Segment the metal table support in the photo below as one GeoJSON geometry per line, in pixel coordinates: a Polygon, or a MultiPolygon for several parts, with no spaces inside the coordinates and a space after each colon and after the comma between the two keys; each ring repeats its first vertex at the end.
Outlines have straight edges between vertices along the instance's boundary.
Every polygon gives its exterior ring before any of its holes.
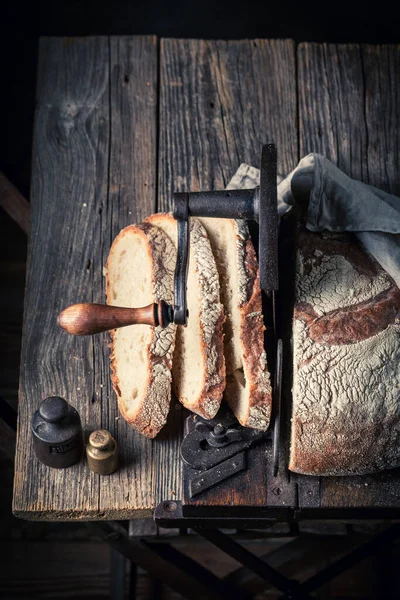
{"type": "MultiPolygon", "coordinates": [[[[89,529],[135,565],[144,569],[156,580],[164,583],[187,598],[194,600],[207,598],[213,600],[221,600],[228,598],[249,600],[254,596],[243,586],[247,577],[243,577],[243,568],[264,580],[282,592],[282,598],[304,599],[311,598],[310,594],[382,547],[386,547],[400,536],[400,523],[392,525],[382,532],[368,539],[303,583],[290,579],[268,564],[268,557],[258,557],[244,547],[230,536],[216,528],[196,527],[194,531],[244,566],[236,571],[242,575],[236,578],[242,585],[235,583],[235,578],[230,574],[229,578],[220,578],[172,546],[168,542],[144,538],[130,539],[125,528],[119,522],[89,522],[89,529]]],[[[131,598],[135,597],[131,591],[131,598]]]]}

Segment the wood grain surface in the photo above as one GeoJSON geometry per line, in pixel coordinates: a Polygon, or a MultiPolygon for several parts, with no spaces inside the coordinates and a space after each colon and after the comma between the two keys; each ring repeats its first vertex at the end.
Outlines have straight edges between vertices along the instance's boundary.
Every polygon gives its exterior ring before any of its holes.
{"type": "MultiPolygon", "coordinates": [[[[276,142],[278,149],[278,167],[282,173],[289,172],[297,162],[297,142],[294,44],[290,41],[269,41],[265,40],[239,41],[161,40],[160,65],[159,178],[158,211],[171,210],[173,192],[224,189],[242,161],[259,167],[261,146],[268,141],[276,142]]],[[[184,418],[188,414],[177,402],[165,430],[174,431],[174,437],[156,445],[155,455],[157,462],[171,465],[168,470],[157,470],[157,503],[165,500],[162,494],[169,478],[174,498],[181,498],[181,465],[178,458],[184,418]],[[172,468],[175,475],[171,479],[172,468]]]]}
{"type": "Polygon", "coordinates": [[[24,518],[65,519],[127,518],[133,515],[149,514],[155,502],[153,443],[139,435],[120,418],[109,374],[108,333],[85,338],[69,336],[57,326],[57,316],[63,308],[78,301],[105,302],[103,268],[113,239],[124,226],[142,219],[155,210],[157,87],[157,41],[153,38],[98,38],[41,39],[35,122],[31,203],[32,215],[25,306],[20,388],[18,434],[13,507],[15,514],[24,518]],[[99,427],[109,429],[118,442],[122,467],[113,475],[101,478],[88,469],[85,461],[66,470],[54,471],[40,464],[34,457],[30,431],[30,419],[44,397],[55,394],[63,396],[79,411],[86,434],[99,427]]]}
{"type": "MultiPolygon", "coordinates": [[[[341,169],[350,176],[398,195],[400,191],[400,79],[394,75],[400,70],[400,46],[380,46],[301,44],[298,49],[298,76],[300,151],[301,157],[312,151],[323,154],[341,169]]],[[[321,477],[321,506],[326,508],[349,507],[399,507],[400,487],[400,468],[372,475],[352,477],[321,477]]]]}
{"type": "MultiPolygon", "coordinates": [[[[148,516],[160,501],[181,498],[182,488],[179,448],[186,411],[173,399],[168,423],[155,440],[148,440],[136,433],[120,418],[109,374],[108,334],[77,338],[68,335],[57,326],[57,315],[71,303],[105,301],[103,270],[112,240],[125,225],[140,221],[153,212],[171,209],[173,192],[206,189],[223,189],[242,161],[258,167],[261,144],[272,141],[278,145],[278,173],[288,174],[302,156],[312,151],[324,154],[350,175],[399,194],[399,185],[399,47],[301,44],[296,53],[293,41],[265,40],[219,41],[189,40],[157,40],[151,37],[100,37],[92,38],[45,38],[40,43],[33,155],[31,206],[32,211],[25,307],[13,510],[17,516],[32,519],[62,520],[127,519],[148,516]],[[33,454],[30,430],[30,419],[44,397],[59,394],[79,410],[87,435],[96,428],[108,428],[119,444],[121,467],[115,474],[103,478],[90,472],[84,461],[64,471],[53,471],[38,463],[33,454]]],[[[398,506],[399,475],[395,471],[365,478],[327,478],[321,483],[323,507],[398,506]]]]}
{"type": "Polygon", "coordinates": [[[173,192],[212,189],[224,189],[242,162],[259,167],[261,145],[269,142],[276,142],[278,150],[278,173],[288,173],[297,163],[296,99],[294,43],[290,41],[260,40],[226,41],[180,40],[161,40],[160,107],[159,197],[158,210],[169,210],[173,192]]]}

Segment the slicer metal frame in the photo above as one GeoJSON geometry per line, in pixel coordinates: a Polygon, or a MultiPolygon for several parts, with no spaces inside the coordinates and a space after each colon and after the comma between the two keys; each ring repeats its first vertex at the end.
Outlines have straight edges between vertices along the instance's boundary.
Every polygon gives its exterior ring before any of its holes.
{"type": "Polygon", "coordinates": [[[272,301],[273,312],[275,312],[275,293],[279,287],[278,264],[278,224],[277,201],[277,151],[274,143],[262,146],[260,170],[260,185],[251,190],[208,191],[202,192],[175,193],[173,215],[177,222],[178,228],[177,260],[175,274],[175,302],[173,314],[173,322],[178,325],[186,325],[188,317],[186,299],[187,272],[189,261],[190,233],[189,216],[195,216],[218,218],[241,219],[256,221],[259,226],[258,256],[260,275],[260,286],[262,290],[272,301]]]}
{"type": "MultiPolygon", "coordinates": [[[[278,258],[278,225],[277,198],[277,151],[274,143],[262,146],[260,170],[260,185],[253,189],[180,193],[175,193],[173,215],[177,222],[178,231],[177,258],[175,274],[175,303],[173,311],[173,322],[178,325],[186,325],[188,317],[186,290],[190,245],[190,216],[252,220],[259,224],[258,246],[258,255],[261,289],[269,300],[274,339],[277,355],[273,357],[275,370],[274,377],[271,427],[273,440],[272,448],[273,472],[276,478],[279,470],[281,416],[282,360],[282,341],[277,339],[275,295],[279,287],[278,258]]],[[[224,472],[224,477],[234,474],[236,468],[231,469],[232,461],[226,461],[225,467],[219,466],[217,475],[210,472],[198,481],[210,480],[214,486],[224,472]]],[[[189,455],[190,444],[196,444],[200,433],[195,431],[188,434],[189,439],[185,438],[181,450],[183,461],[189,455]]],[[[225,427],[226,413],[220,416],[217,426],[225,427]]],[[[240,434],[240,429],[247,431],[236,422],[236,432],[243,440],[246,436],[240,434]]],[[[200,489],[193,488],[193,493],[199,493],[200,489]]],[[[210,465],[211,471],[216,465],[210,465]]],[[[226,446],[231,442],[227,440],[226,446]]],[[[208,450],[207,455],[212,455],[208,450]]]]}

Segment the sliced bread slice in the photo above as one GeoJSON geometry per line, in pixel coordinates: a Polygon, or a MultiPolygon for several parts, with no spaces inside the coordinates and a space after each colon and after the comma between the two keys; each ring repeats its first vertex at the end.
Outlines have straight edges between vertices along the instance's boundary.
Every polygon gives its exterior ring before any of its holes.
{"type": "MultiPolygon", "coordinates": [[[[171,394],[171,376],[172,358],[175,342],[176,326],[172,324],[165,328],[142,325],[134,325],[114,330],[111,334],[111,357],[112,383],[118,398],[119,409],[123,417],[139,432],[150,438],[155,437],[165,423],[169,410],[171,394]]],[[[138,307],[162,300],[173,303],[173,281],[175,261],[175,250],[171,241],[161,230],[149,224],[129,226],[122,230],[112,244],[106,267],[106,284],[107,304],[125,307],[138,307]]]]}
{"type": "MultiPolygon", "coordinates": [[[[174,392],[182,404],[190,410],[207,419],[213,418],[219,409],[225,386],[225,367],[222,330],[224,319],[224,310],[220,300],[220,290],[218,272],[206,231],[196,218],[190,218],[190,254],[187,285],[187,304],[189,312],[187,327],[177,326],[176,343],[172,368],[174,392]]],[[[168,235],[176,248],[177,242],[177,222],[170,214],[154,214],[145,221],[159,227],[168,235]]]]}
{"type": "Polygon", "coordinates": [[[224,396],[241,425],[266,431],[269,425],[272,401],[270,379],[264,347],[264,329],[258,264],[246,221],[229,219],[198,218],[208,233],[220,278],[221,298],[226,314],[224,345],[226,364],[227,382],[224,396]]]}

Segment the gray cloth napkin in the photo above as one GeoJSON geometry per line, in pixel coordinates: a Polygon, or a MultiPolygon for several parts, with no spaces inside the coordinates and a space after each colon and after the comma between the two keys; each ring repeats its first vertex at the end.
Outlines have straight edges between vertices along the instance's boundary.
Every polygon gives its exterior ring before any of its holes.
{"type": "MultiPolygon", "coordinates": [[[[309,183],[310,190],[306,228],[311,231],[318,232],[326,230],[332,232],[353,232],[368,251],[389,274],[400,288],[400,199],[381,190],[353,179],[346,175],[324,156],[312,153],[303,158],[295,169],[287,177],[278,177],[278,215],[283,216],[300,197],[304,181],[309,183]]],[[[228,185],[228,189],[252,188],[259,184],[259,170],[246,164],[242,164],[228,185]]]]}

